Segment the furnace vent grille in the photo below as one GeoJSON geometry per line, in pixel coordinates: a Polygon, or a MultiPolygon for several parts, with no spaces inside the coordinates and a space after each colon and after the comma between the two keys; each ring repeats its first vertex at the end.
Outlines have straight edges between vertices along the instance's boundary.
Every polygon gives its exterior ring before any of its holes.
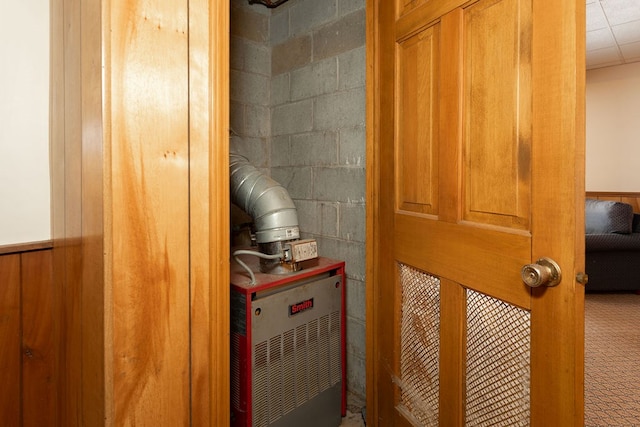
{"type": "Polygon", "coordinates": [[[240,408],[240,342],[241,338],[239,334],[232,332],[231,335],[231,358],[230,362],[231,368],[231,401],[232,407],[237,409],[240,408]]]}
{"type": "Polygon", "coordinates": [[[341,338],[340,313],[336,311],[318,318],[274,336],[255,345],[254,350],[253,415],[253,427],[268,426],[314,397],[341,381],[341,338]]]}

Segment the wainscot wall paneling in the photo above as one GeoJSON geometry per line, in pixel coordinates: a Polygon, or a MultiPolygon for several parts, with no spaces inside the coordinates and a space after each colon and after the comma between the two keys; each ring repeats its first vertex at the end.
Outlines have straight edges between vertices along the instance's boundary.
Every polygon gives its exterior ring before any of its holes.
{"type": "Polygon", "coordinates": [[[52,254],[50,242],[40,242],[35,244],[0,246],[0,368],[0,419],[4,426],[39,426],[50,425],[56,414],[56,341],[54,337],[54,291],[52,277],[52,254]]]}

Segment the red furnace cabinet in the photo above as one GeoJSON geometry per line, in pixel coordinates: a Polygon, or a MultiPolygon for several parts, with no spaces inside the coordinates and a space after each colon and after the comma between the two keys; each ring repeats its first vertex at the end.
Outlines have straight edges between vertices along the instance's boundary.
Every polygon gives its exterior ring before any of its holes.
{"type": "MultiPolygon", "coordinates": [[[[288,427],[293,426],[316,427],[338,427],[346,411],[345,290],[344,262],[320,257],[312,261],[306,261],[303,270],[286,275],[255,273],[256,283],[251,286],[248,274],[233,261],[231,269],[231,426],[236,427],[288,427]]],[[[257,257],[241,256],[242,261],[248,264],[254,272],[259,270],[257,257]]]]}

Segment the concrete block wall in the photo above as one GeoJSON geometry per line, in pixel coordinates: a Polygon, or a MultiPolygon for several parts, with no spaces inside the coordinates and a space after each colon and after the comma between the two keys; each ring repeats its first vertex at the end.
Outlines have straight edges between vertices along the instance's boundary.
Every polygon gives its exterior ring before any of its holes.
{"type": "Polygon", "coordinates": [[[284,5],[273,10],[270,19],[270,43],[273,49],[271,67],[271,175],[288,189],[299,210],[300,226],[303,233],[318,240],[320,253],[324,256],[345,260],[347,277],[347,384],[350,391],[363,397],[365,392],[365,105],[365,0],[290,0],[284,5]]]}
{"type": "Polygon", "coordinates": [[[265,169],[288,190],[296,205],[303,237],[317,238],[320,255],[346,261],[347,279],[347,388],[362,399],[365,395],[365,76],[365,0],[290,0],[277,8],[268,9],[260,5],[248,5],[247,0],[232,0],[231,126],[238,135],[232,138],[232,147],[248,157],[257,166],[265,169]],[[265,16],[268,21],[268,36],[263,33],[265,16]],[[265,106],[269,111],[269,119],[264,118],[265,106]]]}
{"type": "Polygon", "coordinates": [[[230,0],[230,113],[231,149],[236,152],[245,156],[257,167],[265,171],[269,169],[269,141],[271,133],[270,83],[271,79],[271,47],[269,43],[269,32],[270,10],[264,7],[250,6],[246,0],[230,0]]]}

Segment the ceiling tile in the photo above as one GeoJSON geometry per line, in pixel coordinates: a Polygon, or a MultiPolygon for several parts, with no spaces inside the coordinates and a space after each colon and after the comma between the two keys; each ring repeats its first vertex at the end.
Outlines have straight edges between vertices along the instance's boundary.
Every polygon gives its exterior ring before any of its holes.
{"type": "Polygon", "coordinates": [[[627,23],[619,25],[613,26],[612,30],[616,40],[620,44],[624,44],[633,42],[640,41],[640,21],[632,21],[627,23]]]}
{"type": "Polygon", "coordinates": [[[587,69],[618,65],[640,61],[639,45],[640,41],[640,0],[586,0],[586,46],[587,54],[586,59],[587,69]]]}
{"type": "Polygon", "coordinates": [[[640,20],[640,0],[601,0],[601,4],[610,25],[617,25],[636,20],[640,20]]]}
{"type": "Polygon", "coordinates": [[[586,5],[587,27],[587,31],[597,30],[598,29],[607,28],[608,24],[607,20],[599,3],[597,2],[586,5]]]}
{"type": "Polygon", "coordinates": [[[610,30],[606,28],[602,29],[591,31],[586,32],[586,43],[588,51],[590,51],[610,47],[616,47],[616,41],[613,37],[610,30]]]}

